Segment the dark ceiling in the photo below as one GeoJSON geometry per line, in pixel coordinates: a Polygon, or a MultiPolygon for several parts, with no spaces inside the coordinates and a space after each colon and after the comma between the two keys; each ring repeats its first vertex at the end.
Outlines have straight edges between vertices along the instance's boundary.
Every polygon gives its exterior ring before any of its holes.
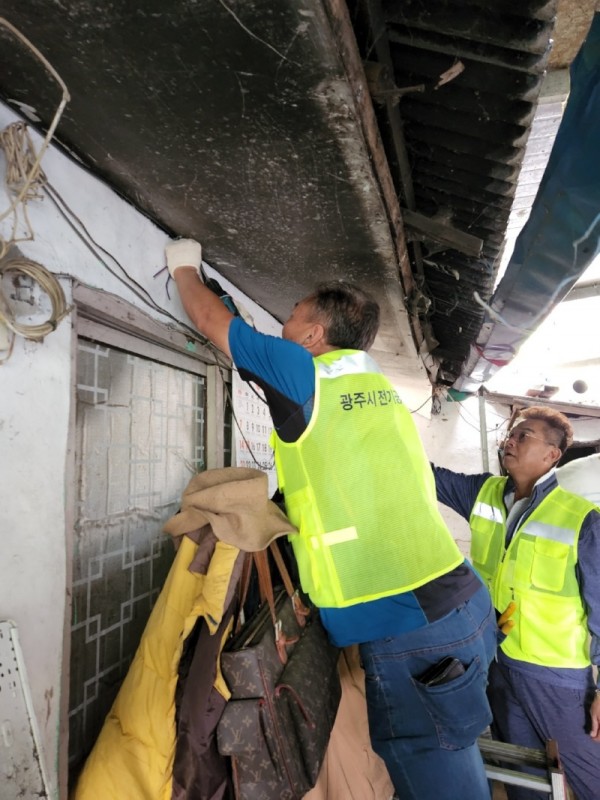
{"type": "MultiPolygon", "coordinates": [[[[169,233],[201,239],[207,261],[280,320],[319,279],[344,277],[372,288],[384,305],[381,361],[392,372],[409,352],[430,350],[437,363],[431,372],[433,382],[453,383],[481,326],[484,310],[473,301],[473,290],[490,299],[520,166],[550,47],[557,0],[348,0],[170,0],[148,0],[144,3],[43,0],[4,0],[1,14],[43,53],[67,84],[71,97],[56,132],[56,141],[169,233]],[[402,330],[404,300],[411,325],[402,330]]],[[[34,108],[42,130],[50,124],[61,94],[48,74],[8,31],[0,36],[0,96],[18,112],[34,108]]]]}

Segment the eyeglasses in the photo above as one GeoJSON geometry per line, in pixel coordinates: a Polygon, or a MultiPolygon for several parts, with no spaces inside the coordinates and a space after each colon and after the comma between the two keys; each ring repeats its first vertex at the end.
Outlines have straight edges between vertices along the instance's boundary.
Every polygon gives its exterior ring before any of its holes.
{"type": "Polygon", "coordinates": [[[540,441],[549,446],[558,446],[553,443],[545,440],[528,431],[524,430],[516,430],[508,433],[504,441],[505,445],[509,440],[513,439],[519,444],[523,443],[528,438],[534,439],[540,441]]]}

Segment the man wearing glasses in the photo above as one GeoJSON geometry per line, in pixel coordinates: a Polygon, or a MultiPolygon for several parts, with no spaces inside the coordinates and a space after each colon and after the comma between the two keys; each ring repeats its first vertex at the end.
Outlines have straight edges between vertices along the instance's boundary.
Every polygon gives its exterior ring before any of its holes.
{"type": "MultiPolygon", "coordinates": [[[[558,486],[555,467],[574,437],[571,425],[563,414],[545,407],[529,407],[515,421],[502,447],[502,462],[508,477],[497,477],[490,474],[464,475],[434,466],[438,499],[469,520],[471,531],[471,561],[490,590],[498,614],[512,607],[514,626],[500,644],[497,659],[490,667],[488,694],[494,717],[492,732],[501,741],[539,749],[544,747],[547,739],[556,739],[568,781],[579,800],[595,800],[600,792],[600,690],[595,686],[592,666],[600,663],[600,509],[589,501],[558,486]]],[[[531,800],[548,796],[531,790],[507,786],[508,800],[531,800]]]]}

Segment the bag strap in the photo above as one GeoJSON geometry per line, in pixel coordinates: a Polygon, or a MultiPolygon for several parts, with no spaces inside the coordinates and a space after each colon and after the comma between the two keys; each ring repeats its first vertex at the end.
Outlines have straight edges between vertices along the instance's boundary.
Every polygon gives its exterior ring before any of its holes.
{"type": "Polygon", "coordinates": [[[269,547],[284,584],[288,596],[292,597],[295,591],[288,571],[282,556],[278,545],[276,541],[270,543],[269,547]]]}
{"type": "Polygon", "coordinates": [[[257,570],[258,577],[259,593],[262,602],[267,602],[269,606],[274,626],[276,621],[276,616],[274,598],[274,593],[270,570],[268,560],[268,555],[266,550],[251,553],[257,570]]]}
{"type": "Polygon", "coordinates": [[[238,597],[237,608],[232,629],[234,633],[237,633],[243,622],[243,611],[247,598],[251,579],[253,562],[251,553],[245,553],[241,575],[238,585],[238,597]]]}
{"type": "Polygon", "coordinates": [[[300,627],[304,627],[311,611],[303,604],[298,591],[294,587],[277,542],[274,539],[269,546],[275,562],[277,566],[287,592],[292,602],[297,621],[300,627]]]}
{"type": "MultiPolygon", "coordinates": [[[[287,637],[282,629],[281,623],[277,617],[272,579],[269,565],[267,549],[252,553],[253,560],[257,570],[260,599],[268,604],[275,633],[275,640],[279,657],[282,664],[287,663],[287,655],[286,646],[297,642],[299,637],[287,637]]],[[[281,576],[287,593],[291,600],[298,623],[302,628],[306,623],[306,617],[310,612],[301,601],[298,593],[294,588],[286,566],[278,547],[273,541],[269,547],[281,576]]]]}

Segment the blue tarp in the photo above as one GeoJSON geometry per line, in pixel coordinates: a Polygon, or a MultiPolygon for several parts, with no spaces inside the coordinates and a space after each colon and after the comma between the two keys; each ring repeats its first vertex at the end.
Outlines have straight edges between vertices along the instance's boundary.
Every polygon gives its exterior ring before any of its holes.
{"type": "Polygon", "coordinates": [[[589,33],[571,67],[571,90],[551,154],[528,220],[517,239],[512,257],[491,301],[477,344],[474,348],[463,377],[455,384],[458,389],[474,389],[498,370],[503,362],[509,362],[520,346],[569,291],[598,253],[600,238],[600,13],[595,14],[589,33]]]}

